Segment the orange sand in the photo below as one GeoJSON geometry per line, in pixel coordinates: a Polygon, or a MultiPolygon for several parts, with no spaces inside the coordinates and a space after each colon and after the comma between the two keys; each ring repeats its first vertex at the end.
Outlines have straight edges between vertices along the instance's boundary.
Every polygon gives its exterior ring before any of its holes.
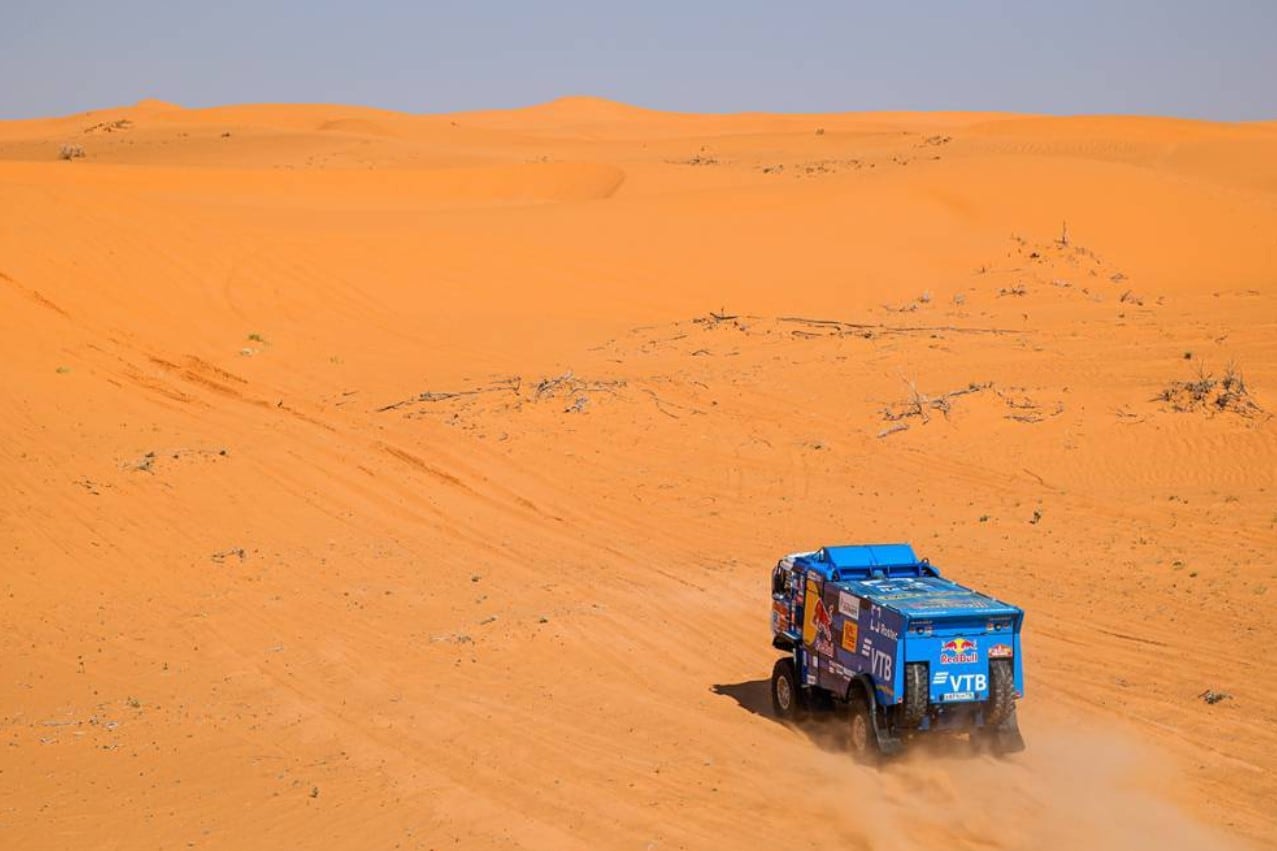
{"type": "Polygon", "coordinates": [[[1277,422],[1277,124],[983,114],[673,115],[576,98],[522,110],[423,117],[337,106],[261,105],[188,111],[159,101],[58,119],[0,123],[0,660],[0,846],[7,848],[934,848],[1277,847],[1277,422]],[[874,773],[840,753],[840,722],[783,727],[766,710],[768,570],[781,553],[828,543],[908,540],[954,577],[1027,608],[1028,694],[1020,713],[1029,751],[1000,762],[942,743],[874,773]],[[1261,413],[1174,412],[1155,398],[1169,384],[1232,364],[1242,372],[1261,413]],[[889,435],[883,408],[989,381],[889,435]],[[60,162],[61,144],[81,144],[86,158],[60,162]],[[1208,687],[1233,696],[1212,706],[1197,698],[1208,687]]]}

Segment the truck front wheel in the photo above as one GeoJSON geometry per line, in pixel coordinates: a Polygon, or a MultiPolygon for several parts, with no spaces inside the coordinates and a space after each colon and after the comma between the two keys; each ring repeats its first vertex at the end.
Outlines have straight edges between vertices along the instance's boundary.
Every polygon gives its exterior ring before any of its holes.
{"type": "Polygon", "coordinates": [[[774,666],[771,678],[771,697],[774,714],[784,720],[797,720],[804,714],[805,704],[797,681],[796,670],[792,658],[780,658],[774,666]]]}

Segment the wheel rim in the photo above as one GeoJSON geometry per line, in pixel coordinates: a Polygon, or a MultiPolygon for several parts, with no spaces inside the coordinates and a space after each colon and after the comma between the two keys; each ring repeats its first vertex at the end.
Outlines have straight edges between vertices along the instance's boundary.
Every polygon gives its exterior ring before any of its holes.
{"type": "Polygon", "coordinates": [[[851,739],[853,748],[857,752],[864,752],[868,746],[868,736],[869,734],[867,721],[863,714],[858,712],[853,716],[851,724],[851,739]]]}
{"type": "Polygon", "coordinates": [[[790,683],[787,677],[782,676],[777,679],[776,688],[776,694],[777,702],[783,711],[788,712],[790,708],[792,700],[792,692],[790,683]]]}

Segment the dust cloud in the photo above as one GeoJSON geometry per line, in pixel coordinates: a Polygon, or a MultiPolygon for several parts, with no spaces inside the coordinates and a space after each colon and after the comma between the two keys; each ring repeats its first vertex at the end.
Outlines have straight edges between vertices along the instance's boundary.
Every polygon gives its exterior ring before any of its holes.
{"type": "Polygon", "coordinates": [[[1157,848],[1163,851],[1245,848],[1240,843],[1194,820],[1171,801],[1174,769],[1169,759],[1119,733],[1094,730],[1033,731],[1027,751],[1003,758],[971,755],[963,739],[915,741],[905,755],[876,768],[854,764],[842,748],[841,724],[836,721],[822,723],[810,736],[822,749],[811,753],[810,771],[817,777],[815,801],[841,841],[863,849],[993,848],[998,849],[1108,849],[1157,848]]]}

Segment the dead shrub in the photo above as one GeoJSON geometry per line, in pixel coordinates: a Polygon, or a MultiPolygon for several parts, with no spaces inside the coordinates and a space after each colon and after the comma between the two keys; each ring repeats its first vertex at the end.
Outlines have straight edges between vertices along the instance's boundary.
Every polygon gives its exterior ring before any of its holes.
{"type": "Polygon", "coordinates": [[[1155,399],[1166,404],[1172,411],[1181,412],[1231,413],[1246,417],[1251,417],[1263,411],[1251,394],[1239,369],[1233,363],[1229,363],[1221,377],[1217,378],[1200,365],[1195,379],[1186,381],[1171,381],[1155,399]]]}

